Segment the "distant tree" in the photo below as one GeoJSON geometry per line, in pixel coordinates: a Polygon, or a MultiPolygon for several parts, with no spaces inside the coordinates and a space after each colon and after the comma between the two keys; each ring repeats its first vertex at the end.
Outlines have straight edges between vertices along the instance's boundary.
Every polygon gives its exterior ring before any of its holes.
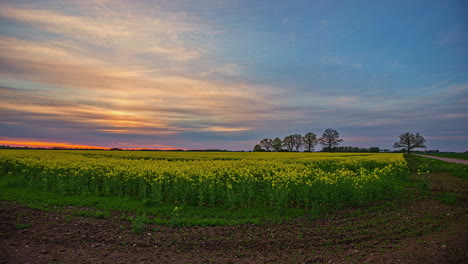
{"type": "Polygon", "coordinates": [[[399,136],[400,140],[394,144],[393,148],[405,148],[408,155],[409,153],[410,155],[411,150],[415,148],[426,148],[425,144],[424,146],[425,140],[423,136],[422,136],[418,133],[415,134],[407,132],[405,133],[404,133],[399,136]]]}
{"type": "Polygon", "coordinates": [[[260,141],[260,143],[261,147],[267,151],[271,151],[270,150],[272,146],[272,139],[266,138],[260,141]]]}
{"type": "Polygon", "coordinates": [[[316,134],[310,132],[306,134],[305,135],[302,139],[304,146],[305,150],[309,152],[315,151],[314,150],[315,146],[317,143],[317,138],[316,134]]]}
{"type": "Polygon", "coordinates": [[[272,142],[271,144],[273,149],[273,150],[278,152],[282,150],[282,147],[283,143],[280,138],[275,138],[272,142]]]}
{"type": "Polygon", "coordinates": [[[296,152],[298,152],[301,147],[302,147],[303,143],[303,139],[301,135],[299,134],[295,134],[293,136],[292,134],[293,144],[294,147],[296,152]]]}
{"type": "Polygon", "coordinates": [[[253,150],[253,151],[257,152],[264,151],[260,145],[261,144],[257,144],[257,146],[256,144],[253,150]]]}
{"type": "Polygon", "coordinates": [[[380,152],[380,148],[378,147],[370,147],[369,150],[369,152],[374,153],[379,153],[380,152]]]}
{"type": "Polygon", "coordinates": [[[293,135],[288,135],[290,136],[286,136],[283,140],[283,146],[286,150],[291,151],[293,151],[294,145],[294,140],[293,135]]]}
{"type": "Polygon", "coordinates": [[[328,129],[327,128],[320,139],[319,137],[319,142],[323,147],[325,152],[326,151],[332,151],[335,146],[336,148],[339,144],[339,143],[343,141],[343,139],[339,139],[339,134],[336,130],[329,128],[328,129]]]}
{"type": "MultiPolygon", "coordinates": [[[[366,153],[370,152],[372,153],[376,153],[380,152],[380,148],[377,147],[363,148],[348,146],[337,146],[339,147],[334,147],[333,146],[332,151],[337,152],[355,152],[366,153]]],[[[328,150],[328,146],[326,149],[328,150]]]]}

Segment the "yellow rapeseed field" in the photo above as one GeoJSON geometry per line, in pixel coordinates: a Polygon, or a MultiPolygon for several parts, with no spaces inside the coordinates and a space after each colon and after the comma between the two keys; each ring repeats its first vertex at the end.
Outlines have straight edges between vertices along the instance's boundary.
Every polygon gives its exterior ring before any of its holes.
{"type": "Polygon", "coordinates": [[[335,153],[211,152],[114,151],[68,150],[0,150],[0,173],[10,184],[73,195],[120,196],[147,200],[154,204],[162,203],[185,204],[204,206],[253,206],[257,204],[268,204],[274,207],[306,207],[330,204],[356,204],[372,200],[388,198],[398,193],[399,188],[408,176],[408,168],[402,154],[358,153],[335,153]]]}

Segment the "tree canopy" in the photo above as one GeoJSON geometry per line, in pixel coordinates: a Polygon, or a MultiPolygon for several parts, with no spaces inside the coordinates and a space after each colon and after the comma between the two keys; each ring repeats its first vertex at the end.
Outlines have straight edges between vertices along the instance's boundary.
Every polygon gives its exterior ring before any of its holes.
{"type": "Polygon", "coordinates": [[[290,136],[286,136],[283,140],[283,146],[286,150],[291,151],[293,151],[294,145],[294,140],[293,135],[288,135],[290,136]]]}
{"type": "Polygon", "coordinates": [[[271,151],[270,150],[272,146],[272,141],[274,140],[267,138],[266,138],[260,141],[260,143],[261,147],[267,151],[271,151]]]}
{"type": "Polygon", "coordinates": [[[323,147],[325,152],[326,151],[332,151],[334,147],[338,146],[340,142],[341,142],[344,140],[339,138],[339,134],[336,130],[329,128],[328,129],[327,128],[320,139],[319,137],[319,142],[323,147]]]}
{"type": "Polygon", "coordinates": [[[398,137],[400,138],[398,142],[395,142],[393,147],[396,148],[405,148],[408,155],[409,153],[410,155],[411,150],[415,148],[426,148],[425,142],[426,142],[423,136],[422,136],[418,133],[415,134],[407,132],[402,134],[398,137]]]}
{"type": "Polygon", "coordinates": [[[309,132],[302,139],[305,150],[306,151],[310,152],[314,151],[315,146],[317,143],[317,137],[315,133],[309,132]]]}
{"type": "Polygon", "coordinates": [[[277,137],[278,138],[275,138],[272,142],[272,147],[274,151],[278,152],[282,150],[283,143],[282,143],[281,139],[277,137]]]}

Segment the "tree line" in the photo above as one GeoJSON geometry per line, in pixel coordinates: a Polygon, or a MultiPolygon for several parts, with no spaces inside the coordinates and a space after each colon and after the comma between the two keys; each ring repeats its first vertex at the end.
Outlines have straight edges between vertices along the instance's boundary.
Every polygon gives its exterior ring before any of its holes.
{"type": "Polygon", "coordinates": [[[318,144],[322,145],[324,151],[329,151],[327,152],[335,151],[337,146],[344,140],[339,138],[339,134],[335,129],[327,128],[319,139],[316,134],[312,132],[308,132],[303,136],[299,134],[295,134],[287,136],[282,140],[278,137],[274,139],[266,138],[261,140],[259,144],[254,147],[254,151],[274,151],[278,152],[285,151],[295,151],[297,152],[303,149],[305,153],[306,152],[312,152],[315,150],[315,146],[318,144]]]}
{"type": "MultiPolygon", "coordinates": [[[[263,139],[254,147],[254,151],[274,151],[278,152],[285,151],[294,151],[298,152],[302,149],[306,152],[313,152],[317,144],[322,145],[322,151],[327,152],[373,152],[377,153],[381,151],[379,147],[362,148],[347,146],[338,146],[344,140],[339,138],[339,134],[335,129],[327,128],[319,139],[316,134],[311,131],[303,136],[299,134],[295,134],[287,136],[282,140],[279,138],[271,139],[267,138],[263,139]]],[[[418,133],[415,134],[407,132],[399,135],[399,141],[395,143],[393,147],[409,154],[411,150],[418,148],[426,148],[424,137],[418,133]]],[[[383,152],[390,152],[390,149],[384,149],[383,152]]],[[[437,152],[434,149],[433,152],[437,152]]]]}

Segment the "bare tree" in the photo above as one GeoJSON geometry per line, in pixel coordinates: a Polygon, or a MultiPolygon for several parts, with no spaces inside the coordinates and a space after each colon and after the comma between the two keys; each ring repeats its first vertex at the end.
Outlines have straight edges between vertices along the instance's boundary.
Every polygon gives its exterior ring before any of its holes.
{"type": "Polygon", "coordinates": [[[293,145],[295,149],[296,152],[298,152],[300,148],[301,148],[303,144],[302,137],[300,134],[293,134],[295,135],[291,135],[293,140],[293,145]]]}
{"type": "Polygon", "coordinates": [[[393,147],[396,148],[405,148],[407,152],[407,154],[410,154],[411,149],[418,148],[426,148],[425,144],[424,146],[425,140],[423,136],[422,136],[418,133],[415,134],[407,132],[402,134],[398,137],[400,138],[399,142],[395,142],[393,147]]]}
{"type": "Polygon", "coordinates": [[[343,141],[343,139],[339,139],[339,134],[336,130],[329,128],[327,129],[326,129],[321,138],[318,139],[319,143],[323,146],[324,150],[324,151],[328,151],[331,152],[333,148],[339,145],[339,143],[343,141]]]}
{"type": "Polygon", "coordinates": [[[306,151],[310,152],[314,151],[314,148],[317,143],[317,137],[315,133],[309,132],[302,138],[303,143],[306,151]]]}
{"type": "Polygon", "coordinates": [[[260,141],[260,143],[261,147],[265,149],[266,151],[270,151],[270,150],[272,146],[272,139],[266,138],[260,141]]]}
{"type": "Polygon", "coordinates": [[[283,140],[283,146],[289,151],[293,151],[294,145],[294,139],[292,135],[288,136],[286,136],[283,140]]]}
{"type": "Polygon", "coordinates": [[[282,150],[282,147],[283,143],[280,138],[275,138],[272,142],[272,147],[274,151],[278,151],[277,152],[282,150]]]}

